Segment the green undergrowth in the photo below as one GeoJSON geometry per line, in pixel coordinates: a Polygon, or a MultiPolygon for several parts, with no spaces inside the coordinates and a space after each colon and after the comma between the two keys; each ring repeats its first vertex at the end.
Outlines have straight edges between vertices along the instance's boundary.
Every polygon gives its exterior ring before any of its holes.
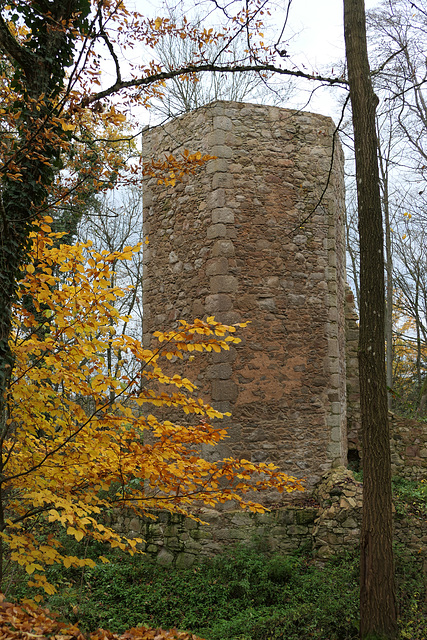
{"type": "Polygon", "coordinates": [[[393,480],[393,494],[396,511],[399,515],[411,515],[420,518],[427,518],[427,482],[424,480],[413,480],[402,477],[395,477],[393,480]]]}
{"type": "MultiPolygon", "coordinates": [[[[358,561],[355,556],[347,555],[321,564],[307,555],[274,556],[269,557],[249,549],[236,549],[189,569],[163,568],[152,564],[143,556],[128,557],[109,553],[110,563],[91,569],[66,571],[52,568],[47,578],[58,585],[58,594],[48,597],[47,606],[85,631],[102,627],[118,633],[137,625],[188,630],[209,640],[352,640],[358,638],[358,561]]],[[[426,640],[427,631],[423,574],[419,558],[405,559],[398,554],[397,572],[401,638],[409,640],[426,640]]],[[[107,555],[105,549],[88,545],[87,556],[107,555]]],[[[30,595],[21,582],[13,595],[17,598],[30,595]]]]}

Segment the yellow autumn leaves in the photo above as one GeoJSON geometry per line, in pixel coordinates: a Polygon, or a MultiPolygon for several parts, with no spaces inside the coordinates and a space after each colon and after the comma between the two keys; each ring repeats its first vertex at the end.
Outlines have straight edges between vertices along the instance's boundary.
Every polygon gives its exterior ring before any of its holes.
{"type": "Polygon", "coordinates": [[[2,489],[3,527],[2,537],[12,560],[22,565],[31,577],[30,585],[49,594],[55,590],[43,574],[46,566],[58,562],[69,568],[90,562],[64,553],[57,538],[61,531],[79,542],[88,537],[133,554],[142,541],[119,534],[102,519],[106,509],[127,508],[139,515],[160,509],[188,514],[195,499],[210,506],[230,499],[255,511],[264,508],[244,496],[247,492],[272,487],[282,490],[302,489],[299,483],[271,466],[230,459],[211,463],[200,456],[200,445],[214,445],[227,436],[226,430],[212,426],[208,420],[224,416],[203,400],[192,396],[197,387],[186,377],[162,371],[161,359],[190,359],[189,353],[218,351],[238,342],[234,326],[224,326],[211,317],[191,323],[181,321],[178,329],[156,334],[160,347],[156,350],[145,349],[140,341],[120,330],[130,318],[121,316],[115,304],[124,292],[115,283],[113,266],[119,261],[129,259],[140,247],[126,247],[122,252],[95,252],[89,243],[70,246],[61,243],[61,234],[50,233],[48,218],[32,237],[32,256],[24,270],[14,313],[14,328],[11,344],[15,359],[8,389],[4,437],[0,442],[3,465],[2,489]],[[184,418],[176,422],[177,410],[184,418]],[[161,418],[153,414],[161,407],[161,418]]]}

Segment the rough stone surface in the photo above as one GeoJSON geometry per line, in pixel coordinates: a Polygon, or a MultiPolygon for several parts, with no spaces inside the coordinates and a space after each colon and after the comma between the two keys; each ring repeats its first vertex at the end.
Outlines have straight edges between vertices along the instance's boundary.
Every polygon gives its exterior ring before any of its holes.
{"type": "Polygon", "coordinates": [[[354,297],[350,288],[347,284],[345,294],[346,348],[346,379],[347,401],[347,428],[349,464],[356,468],[359,466],[361,453],[360,430],[360,388],[359,381],[358,348],[359,334],[358,317],[355,310],[354,297]]]}
{"type": "MultiPolygon", "coordinates": [[[[132,537],[142,536],[146,539],[145,551],[163,565],[189,566],[200,555],[213,555],[238,542],[267,551],[283,553],[307,545],[320,559],[359,544],[362,486],[343,465],[356,469],[360,466],[360,399],[358,361],[358,321],[350,288],[345,288],[343,160],[338,143],[330,183],[320,202],[328,176],[334,126],[330,118],[272,107],[218,102],[144,134],[144,155],[157,157],[187,149],[218,156],[198,172],[172,187],[158,186],[154,178],[144,184],[144,226],[150,242],[144,253],[144,344],[153,344],[151,332],[176,327],[178,319],[211,316],[228,323],[250,320],[251,324],[239,333],[243,342],[227,351],[196,359],[184,373],[196,382],[202,395],[220,410],[233,412],[224,422],[230,436],[218,453],[206,448],[205,456],[236,456],[277,463],[283,470],[305,479],[307,488],[313,489],[317,506],[305,507],[288,504],[262,515],[202,508],[198,514],[209,526],[179,516],[162,513],[157,521],[121,518],[118,527],[132,537]]],[[[392,472],[427,480],[427,424],[390,414],[392,472]]],[[[426,554],[427,536],[425,520],[395,515],[395,539],[411,552],[426,554]]],[[[266,504],[277,504],[277,494],[265,499],[266,504]]]]}
{"type": "MultiPolygon", "coordinates": [[[[220,406],[228,402],[233,416],[224,421],[229,433],[228,445],[232,455],[276,463],[285,471],[304,478],[309,486],[314,485],[328,468],[345,463],[347,452],[345,370],[344,285],[345,281],[343,159],[338,140],[329,186],[323,194],[328,179],[335,126],[330,118],[273,107],[219,101],[144,134],[144,155],[148,157],[187,150],[218,155],[194,175],[190,175],[174,187],[164,187],[151,178],[144,183],[144,226],[150,242],[144,265],[144,343],[150,344],[152,331],[173,328],[180,317],[192,321],[195,309],[200,316],[214,315],[220,322],[252,321],[240,334],[243,339],[229,367],[215,377],[210,366],[216,356],[208,356],[185,375],[195,379],[202,395],[220,406]],[[263,436],[252,440],[254,429],[263,436]]],[[[273,503],[278,496],[270,495],[265,498],[273,503]]]]}
{"type": "Polygon", "coordinates": [[[392,470],[394,474],[409,477],[415,480],[427,480],[427,423],[413,419],[401,418],[391,413],[390,412],[391,450],[392,470]]]}
{"type": "MultiPolygon", "coordinates": [[[[157,521],[147,518],[139,521],[133,515],[117,517],[117,528],[131,537],[143,536],[145,541],[142,548],[153,560],[165,566],[172,565],[183,568],[190,566],[204,556],[216,555],[237,544],[267,552],[286,554],[297,549],[311,550],[318,559],[326,559],[343,551],[356,549],[359,544],[362,504],[362,484],[355,479],[351,471],[343,467],[338,467],[326,472],[313,492],[313,497],[304,504],[285,505],[265,513],[253,513],[231,510],[223,512],[210,508],[200,508],[196,515],[203,523],[175,514],[160,513],[157,521]]],[[[425,556],[427,551],[427,520],[420,516],[394,513],[394,538],[409,554],[425,556]]]]}

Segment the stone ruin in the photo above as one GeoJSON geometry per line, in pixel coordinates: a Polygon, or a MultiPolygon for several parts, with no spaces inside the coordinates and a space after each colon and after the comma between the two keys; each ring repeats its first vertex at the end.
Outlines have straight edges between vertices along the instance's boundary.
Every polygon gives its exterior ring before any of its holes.
{"type": "Polygon", "coordinates": [[[343,156],[332,119],[321,115],[275,107],[219,101],[145,132],[143,140],[144,158],[198,151],[216,156],[195,173],[173,186],[158,185],[154,177],[144,182],[144,231],[150,242],[144,253],[144,338],[147,346],[152,345],[152,331],[174,328],[180,318],[189,321],[214,315],[217,320],[228,324],[250,320],[248,327],[239,331],[242,342],[228,352],[206,354],[185,373],[198,385],[200,394],[221,411],[231,411],[232,417],[223,419],[229,436],[216,455],[231,455],[276,463],[282,470],[304,479],[312,487],[328,469],[346,464],[348,448],[346,383],[345,272],[343,156]]]}
{"type": "MultiPolygon", "coordinates": [[[[200,509],[200,514],[210,528],[176,514],[160,513],[158,521],[123,515],[116,525],[129,536],[144,536],[144,552],[161,565],[191,566],[199,556],[216,554],[239,542],[267,552],[285,553],[296,548],[309,548],[321,560],[345,548],[354,549],[359,543],[362,496],[362,487],[349,470],[358,466],[360,449],[359,434],[358,323],[352,294],[345,282],[344,201],[343,156],[332,120],[324,116],[273,107],[227,102],[217,102],[144,133],[144,157],[178,154],[186,149],[217,156],[194,174],[167,188],[151,177],[144,183],[144,231],[150,242],[144,253],[144,338],[146,346],[156,346],[151,333],[176,327],[180,317],[188,321],[212,315],[226,324],[250,320],[248,327],[239,331],[242,342],[228,352],[207,354],[191,363],[191,369],[182,371],[198,384],[200,395],[231,417],[223,419],[230,438],[205,456],[231,456],[276,463],[282,470],[304,479],[311,499],[280,503],[274,494],[263,496],[264,504],[273,508],[269,513],[251,514],[233,510],[200,509]]],[[[427,478],[427,424],[391,416],[391,458],[393,472],[418,480],[427,478]]],[[[395,541],[417,557],[425,553],[427,541],[426,522],[411,514],[395,514],[395,541]]]]}

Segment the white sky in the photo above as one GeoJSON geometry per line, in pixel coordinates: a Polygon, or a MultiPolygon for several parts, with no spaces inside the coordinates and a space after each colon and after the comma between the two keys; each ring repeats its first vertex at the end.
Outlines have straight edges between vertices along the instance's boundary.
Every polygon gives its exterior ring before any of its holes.
{"type": "MultiPolygon", "coordinates": [[[[336,73],[341,61],[345,58],[343,26],[343,0],[293,0],[289,16],[289,23],[290,31],[295,33],[295,38],[292,42],[292,49],[295,53],[299,65],[304,64],[310,70],[321,72],[325,75],[336,73]]],[[[308,110],[318,112],[336,118],[339,111],[337,107],[337,89],[321,89],[312,98],[308,110]]],[[[365,6],[366,10],[374,8],[378,4],[378,0],[365,0],[365,6]]]]}
{"type": "MultiPolygon", "coordinates": [[[[291,38],[288,50],[291,55],[291,60],[295,62],[299,68],[308,72],[315,71],[327,75],[336,73],[344,56],[343,17],[343,0],[293,0],[290,10],[285,39],[291,38]]],[[[325,89],[317,90],[311,98],[310,103],[305,109],[332,116],[336,120],[339,113],[337,99],[340,92],[335,89],[325,89]]],[[[144,15],[152,17],[165,15],[162,5],[162,0],[128,0],[127,4],[128,8],[134,8],[144,15]]],[[[282,8],[287,5],[286,0],[272,0],[272,5],[277,6],[271,20],[276,24],[280,24],[284,18],[282,8]]],[[[312,88],[312,83],[305,84],[307,88],[304,93],[304,82],[297,84],[303,88],[303,92],[294,98],[292,105],[301,107],[308,98],[312,88]]],[[[201,9],[210,6],[208,2],[194,0],[192,4],[200,14],[201,9]]],[[[365,0],[365,6],[367,10],[377,5],[380,0],[365,0]]],[[[181,0],[167,0],[168,5],[180,5],[181,0]]]]}

